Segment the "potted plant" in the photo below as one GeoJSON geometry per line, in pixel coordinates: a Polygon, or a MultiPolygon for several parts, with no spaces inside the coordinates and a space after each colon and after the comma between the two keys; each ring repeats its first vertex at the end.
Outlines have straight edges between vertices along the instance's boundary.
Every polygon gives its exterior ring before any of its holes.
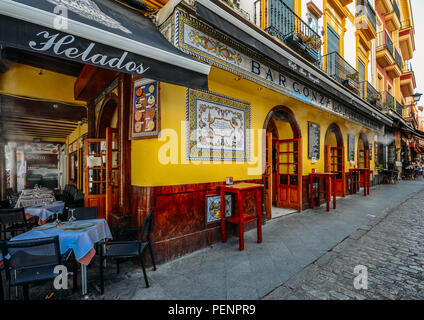
{"type": "Polygon", "coordinates": [[[359,93],[359,73],[357,72],[355,73],[354,73],[346,75],[346,79],[341,83],[344,85],[355,92],[355,93],[359,93]]]}

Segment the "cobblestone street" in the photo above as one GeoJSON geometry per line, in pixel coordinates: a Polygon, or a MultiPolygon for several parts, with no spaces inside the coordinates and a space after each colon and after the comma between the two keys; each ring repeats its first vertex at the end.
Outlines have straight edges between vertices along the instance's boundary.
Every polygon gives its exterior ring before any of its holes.
{"type": "Polygon", "coordinates": [[[284,283],[262,299],[293,299],[328,299],[332,300],[365,299],[424,299],[424,194],[420,192],[411,196],[394,209],[388,210],[352,234],[332,249],[284,283]],[[355,290],[354,285],[354,279],[359,275],[354,273],[354,268],[358,265],[367,266],[368,276],[368,290],[355,290]]]}

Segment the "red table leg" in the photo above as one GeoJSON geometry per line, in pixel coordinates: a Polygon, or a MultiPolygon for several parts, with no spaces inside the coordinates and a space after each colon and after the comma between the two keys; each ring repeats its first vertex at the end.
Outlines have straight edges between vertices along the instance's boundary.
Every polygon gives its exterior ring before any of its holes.
{"type": "Polygon", "coordinates": [[[221,238],[222,242],[226,242],[226,231],[225,212],[225,195],[224,190],[221,186],[220,192],[221,200],[220,214],[221,212],[221,238]]]}
{"type": "Polygon", "coordinates": [[[258,243],[262,243],[262,207],[261,190],[260,190],[256,192],[256,203],[257,209],[256,207],[257,213],[257,241],[258,243]]]}
{"type": "Polygon", "coordinates": [[[329,177],[327,177],[325,178],[326,184],[326,191],[325,189],[326,199],[327,211],[330,211],[330,189],[331,191],[330,181],[329,177]]]}
{"type": "Polygon", "coordinates": [[[370,171],[368,171],[368,176],[367,174],[368,180],[367,194],[370,195],[370,171]]]}
{"type": "Polygon", "coordinates": [[[242,252],[244,249],[244,224],[243,209],[243,205],[241,193],[239,190],[237,193],[237,202],[238,206],[239,222],[238,226],[239,236],[239,248],[242,252]]]}
{"type": "Polygon", "coordinates": [[[332,182],[333,201],[333,209],[336,209],[336,176],[333,176],[332,179],[333,184],[332,182]]]}
{"type": "Polygon", "coordinates": [[[367,183],[368,179],[366,177],[366,172],[364,169],[363,173],[364,189],[364,196],[367,196],[367,183]]]}
{"type": "Polygon", "coordinates": [[[350,172],[350,193],[352,196],[353,192],[353,174],[351,170],[350,172]]]}

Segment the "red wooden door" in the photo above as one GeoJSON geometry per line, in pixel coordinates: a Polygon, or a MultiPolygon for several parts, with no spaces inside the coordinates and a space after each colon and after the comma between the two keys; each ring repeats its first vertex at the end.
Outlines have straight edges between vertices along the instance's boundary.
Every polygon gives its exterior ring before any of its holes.
{"type": "Polygon", "coordinates": [[[106,220],[108,220],[109,215],[113,212],[117,212],[119,205],[119,187],[120,167],[119,160],[120,158],[118,144],[118,130],[114,128],[107,128],[106,131],[106,209],[105,207],[106,220]]]}
{"type": "Polygon", "coordinates": [[[292,139],[288,140],[279,140],[277,143],[277,177],[276,181],[277,201],[277,207],[291,208],[301,210],[301,185],[302,181],[301,170],[301,139],[292,139]]]}
{"type": "Polygon", "coordinates": [[[265,203],[267,220],[272,218],[272,204],[273,198],[272,200],[273,195],[272,188],[272,170],[273,172],[272,165],[272,149],[273,143],[272,138],[272,134],[271,132],[267,132],[266,143],[266,159],[265,176],[264,174],[265,179],[264,183],[265,187],[265,203]]]}
{"type": "Polygon", "coordinates": [[[335,187],[337,196],[345,197],[346,193],[345,174],[345,160],[344,147],[331,147],[330,156],[330,172],[335,173],[336,175],[335,187]]]}
{"type": "Polygon", "coordinates": [[[98,218],[105,218],[105,204],[106,182],[106,141],[103,139],[86,139],[84,143],[84,153],[85,157],[84,161],[85,181],[84,185],[85,207],[98,207],[98,218]]]}
{"type": "MultiPolygon", "coordinates": [[[[369,168],[370,163],[369,156],[369,150],[360,150],[359,153],[359,168],[369,168]]],[[[364,186],[363,176],[361,173],[360,178],[360,187],[363,188],[364,186]]]]}

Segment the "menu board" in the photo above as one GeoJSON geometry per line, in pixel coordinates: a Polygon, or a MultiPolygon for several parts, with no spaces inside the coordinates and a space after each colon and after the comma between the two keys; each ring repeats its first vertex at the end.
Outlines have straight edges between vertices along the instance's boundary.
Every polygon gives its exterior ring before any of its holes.
{"type": "Polygon", "coordinates": [[[353,162],[355,159],[355,136],[351,134],[348,134],[348,160],[353,162]]]}
{"type": "Polygon", "coordinates": [[[373,160],[373,144],[369,144],[369,159],[370,161],[373,160]]]}
{"type": "Polygon", "coordinates": [[[308,157],[311,159],[319,159],[320,157],[320,125],[315,123],[311,122],[308,121],[308,157]]]}
{"type": "Polygon", "coordinates": [[[134,82],[133,91],[131,126],[131,139],[138,139],[156,137],[159,135],[160,126],[159,93],[159,82],[148,79],[142,79],[134,82]]]}

